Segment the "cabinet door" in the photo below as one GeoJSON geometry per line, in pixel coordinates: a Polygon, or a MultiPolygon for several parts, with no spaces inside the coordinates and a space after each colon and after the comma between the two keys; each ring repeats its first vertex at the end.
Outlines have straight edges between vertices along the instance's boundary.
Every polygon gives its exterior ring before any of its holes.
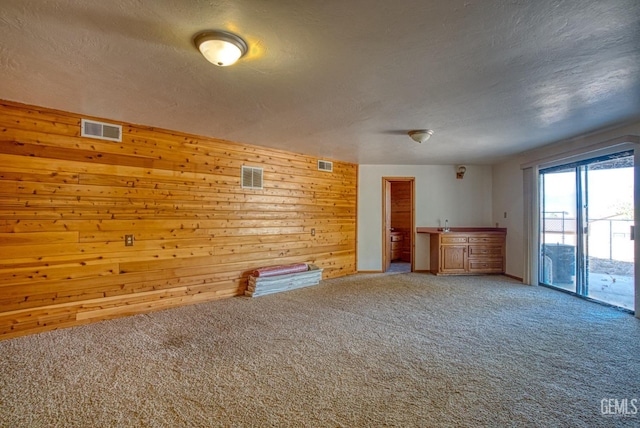
{"type": "Polygon", "coordinates": [[[467,268],[467,245],[443,245],[441,248],[441,270],[443,273],[456,272],[465,272],[467,268]]]}

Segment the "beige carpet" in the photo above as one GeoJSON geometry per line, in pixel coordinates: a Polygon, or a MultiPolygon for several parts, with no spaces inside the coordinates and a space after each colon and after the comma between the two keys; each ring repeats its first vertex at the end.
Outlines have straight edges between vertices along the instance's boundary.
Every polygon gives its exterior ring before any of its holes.
{"type": "Polygon", "coordinates": [[[640,321],[629,314],[544,288],[524,286],[504,277],[438,277],[417,274],[363,275],[321,282],[318,286],[257,298],[236,298],[121,319],[0,342],[0,427],[246,426],[345,427],[376,426],[585,426],[639,426],[640,415],[601,415],[602,399],[629,400],[640,399],[640,321]]]}

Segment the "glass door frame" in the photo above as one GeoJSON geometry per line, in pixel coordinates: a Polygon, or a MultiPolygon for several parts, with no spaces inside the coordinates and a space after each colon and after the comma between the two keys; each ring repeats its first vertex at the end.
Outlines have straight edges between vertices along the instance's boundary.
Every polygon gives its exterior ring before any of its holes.
{"type": "MultiPolygon", "coordinates": [[[[613,303],[593,298],[589,292],[590,271],[589,256],[590,235],[588,230],[589,212],[588,199],[589,191],[589,167],[615,158],[620,155],[633,157],[633,185],[634,191],[632,204],[634,208],[633,223],[637,222],[639,214],[637,209],[640,191],[638,184],[639,174],[638,175],[640,151],[631,146],[623,149],[613,150],[605,154],[591,154],[572,161],[557,162],[553,165],[536,168],[536,191],[534,196],[537,200],[538,222],[535,256],[540,258],[534,263],[539,271],[535,276],[539,285],[547,286],[557,290],[566,292],[583,298],[619,308],[633,313],[634,310],[619,306],[613,303]],[[546,175],[555,173],[566,172],[574,174],[574,197],[575,223],[575,247],[574,254],[575,278],[573,282],[573,290],[553,284],[553,278],[549,280],[553,267],[547,271],[545,254],[546,248],[546,236],[548,229],[546,212],[546,175]]],[[[633,236],[635,250],[634,255],[634,291],[635,301],[634,307],[637,308],[640,301],[638,281],[638,251],[640,247],[637,239],[633,236]]],[[[563,210],[562,223],[562,242],[565,243],[565,229],[566,223],[563,210]]]]}
{"type": "MultiPolygon", "coordinates": [[[[639,208],[635,210],[634,217],[635,224],[640,225],[640,135],[624,135],[613,137],[609,134],[602,134],[590,135],[578,140],[569,140],[532,153],[525,157],[520,165],[522,173],[523,199],[523,224],[522,247],[523,254],[522,283],[533,286],[539,284],[539,271],[538,267],[539,255],[539,204],[538,173],[540,169],[573,161],[626,150],[634,150],[634,206],[639,208]]],[[[635,317],[640,319],[640,241],[638,232],[634,232],[636,239],[634,240],[635,256],[634,270],[635,276],[634,286],[635,292],[635,317]]]]}

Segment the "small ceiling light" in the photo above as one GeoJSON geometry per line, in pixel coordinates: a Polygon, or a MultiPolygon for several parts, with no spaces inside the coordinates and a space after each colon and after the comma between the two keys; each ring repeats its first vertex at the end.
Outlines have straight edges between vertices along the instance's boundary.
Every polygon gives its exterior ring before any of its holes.
{"type": "Polygon", "coordinates": [[[223,31],[206,31],[195,35],[194,42],[196,46],[207,60],[212,63],[219,66],[228,66],[233,64],[247,52],[248,47],[245,41],[235,34],[223,31]]]}
{"type": "Polygon", "coordinates": [[[429,129],[424,129],[422,130],[413,130],[408,132],[408,135],[415,141],[419,143],[423,143],[425,142],[433,135],[434,131],[429,129]]]}

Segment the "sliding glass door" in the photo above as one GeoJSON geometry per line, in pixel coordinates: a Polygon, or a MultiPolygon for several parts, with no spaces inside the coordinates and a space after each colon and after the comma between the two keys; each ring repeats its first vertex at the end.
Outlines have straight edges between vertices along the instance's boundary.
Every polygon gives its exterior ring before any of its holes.
{"type": "Polygon", "coordinates": [[[586,160],[581,162],[540,170],[540,280],[542,284],[562,289],[586,297],[632,310],[634,305],[634,247],[632,239],[632,231],[634,214],[633,191],[634,176],[632,151],[586,160]]]}

